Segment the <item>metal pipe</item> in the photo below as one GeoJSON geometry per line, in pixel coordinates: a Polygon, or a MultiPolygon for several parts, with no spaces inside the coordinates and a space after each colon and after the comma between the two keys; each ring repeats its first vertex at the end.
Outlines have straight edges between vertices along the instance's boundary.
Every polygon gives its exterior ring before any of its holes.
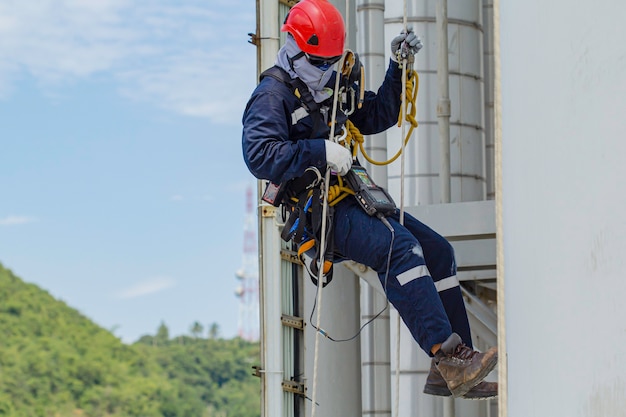
{"type": "MultiPolygon", "coordinates": [[[[285,314],[290,316],[294,316],[293,305],[293,268],[291,263],[285,260],[281,260],[280,281],[281,292],[280,296],[281,316],[285,314]]],[[[296,354],[294,347],[295,329],[289,326],[282,326],[281,332],[282,336],[283,355],[282,360],[283,368],[283,380],[291,380],[295,375],[299,375],[295,371],[295,358],[296,354]]],[[[286,416],[293,416],[295,407],[295,395],[292,393],[283,393],[283,410],[286,416]]],[[[283,248],[287,245],[281,241],[281,245],[283,248]]]]}
{"type": "MultiPolygon", "coordinates": [[[[276,210],[271,206],[263,202],[259,206],[259,270],[261,346],[261,417],[283,416],[283,399],[282,384],[283,376],[282,363],[283,347],[281,341],[282,326],[281,321],[281,295],[280,280],[276,279],[280,272],[280,238],[278,229],[276,225],[276,210]]],[[[257,0],[256,6],[257,22],[255,43],[257,47],[257,78],[264,69],[272,66],[279,47],[278,8],[278,2],[274,0],[257,0]]],[[[262,193],[263,181],[258,181],[258,202],[262,193]]]]}
{"type": "Polygon", "coordinates": [[[453,397],[444,397],[443,400],[443,417],[454,417],[455,415],[455,402],[453,397]]]}
{"type": "Polygon", "coordinates": [[[259,49],[258,60],[259,58],[258,75],[264,70],[268,68],[274,64],[279,47],[280,34],[279,29],[279,21],[276,16],[279,16],[279,3],[275,0],[258,0],[257,5],[258,26],[257,29],[257,44],[259,49]]]}
{"type": "Polygon", "coordinates": [[[260,281],[261,339],[261,387],[262,417],[283,416],[283,396],[282,392],[283,370],[282,358],[283,354],[281,315],[281,295],[280,274],[280,237],[275,222],[276,211],[274,207],[266,204],[261,204],[259,213],[260,223],[260,281]]]}
{"type": "MultiPolygon", "coordinates": [[[[390,333],[389,310],[385,310],[382,316],[365,328],[361,339],[362,369],[363,415],[375,415],[381,417],[391,416],[391,368],[390,347],[388,343],[380,343],[389,339],[390,333]]],[[[384,20],[385,4],[383,0],[356,0],[357,30],[357,51],[365,68],[365,89],[376,91],[384,79],[386,67],[384,33],[384,20]]],[[[385,307],[386,299],[377,292],[375,288],[361,280],[361,323],[367,322],[385,307]]],[[[374,160],[383,161],[387,159],[387,138],[385,132],[380,134],[365,136],[365,148],[374,160]]],[[[367,169],[379,186],[387,187],[387,167],[366,163],[367,169]]]]}
{"type": "MultiPolygon", "coordinates": [[[[449,96],[448,35],[448,23],[447,0],[439,0],[437,4],[436,15],[436,23],[438,35],[438,66],[437,70],[439,90],[440,96],[437,107],[437,112],[440,142],[440,177],[441,203],[449,203],[451,199],[450,180],[450,122],[451,108],[449,96]]],[[[443,398],[443,417],[454,417],[455,413],[455,409],[454,398],[443,398]]]]}
{"type": "Polygon", "coordinates": [[[436,17],[436,21],[438,36],[438,66],[437,70],[438,78],[439,92],[440,96],[437,107],[437,112],[440,140],[440,173],[441,203],[449,203],[451,199],[450,180],[450,120],[451,108],[449,94],[448,40],[448,23],[447,0],[439,0],[437,4],[436,17]]]}
{"type": "Polygon", "coordinates": [[[485,107],[484,111],[485,127],[485,133],[484,137],[485,147],[484,169],[485,175],[485,198],[489,200],[495,199],[495,158],[494,119],[495,121],[494,77],[495,61],[493,24],[494,16],[494,0],[483,0],[483,49],[484,85],[485,107]]]}
{"type": "Polygon", "coordinates": [[[503,235],[504,223],[503,218],[502,173],[502,96],[500,42],[500,0],[494,0],[493,20],[494,52],[494,121],[495,165],[494,169],[496,201],[496,225],[497,247],[497,318],[498,350],[499,354],[498,373],[499,390],[498,397],[498,417],[508,417],[508,372],[506,327],[505,288],[506,280],[504,264],[504,242],[503,235]]]}

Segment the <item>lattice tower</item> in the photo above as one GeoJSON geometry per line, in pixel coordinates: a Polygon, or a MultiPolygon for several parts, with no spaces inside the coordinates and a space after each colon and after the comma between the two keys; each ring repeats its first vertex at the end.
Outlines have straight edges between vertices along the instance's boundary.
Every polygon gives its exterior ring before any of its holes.
{"type": "Polygon", "coordinates": [[[255,341],[259,340],[259,293],[258,256],[256,226],[256,220],[253,202],[253,193],[252,186],[249,186],[246,191],[246,212],[244,226],[243,253],[241,269],[237,270],[235,275],[239,282],[235,292],[240,301],[239,305],[238,326],[238,335],[245,340],[251,341],[255,341]]]}

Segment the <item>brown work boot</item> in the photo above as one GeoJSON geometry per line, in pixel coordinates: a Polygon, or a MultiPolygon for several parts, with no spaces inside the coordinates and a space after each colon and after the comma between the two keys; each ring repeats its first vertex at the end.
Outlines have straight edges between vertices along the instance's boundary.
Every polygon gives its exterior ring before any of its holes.
{"type": "Polygon", "coordinates": [[[446,341],[442,343],[440,350],[434,356],[436,366],[451,392],[454,397],[459,397],[464,395],[472,388],[482,381],[497,364],[497,348],[494,347],[483,353],[475,351],[463,344],[459,334],[453,333],[446,341]]]}
{"type": "MultiPolygon", "coordinates": [[[[435,365],[435,361],[434,358],[431,362],[431,367],[423,391],[425,394],[448,397],[452,395],[446,383],[441,374],[435,365]]],[[[498,382],[490,382],[482,381],[472,388],[460,398],[475,400],[483,400],[497,397],[498,393],[498,382]]]]}

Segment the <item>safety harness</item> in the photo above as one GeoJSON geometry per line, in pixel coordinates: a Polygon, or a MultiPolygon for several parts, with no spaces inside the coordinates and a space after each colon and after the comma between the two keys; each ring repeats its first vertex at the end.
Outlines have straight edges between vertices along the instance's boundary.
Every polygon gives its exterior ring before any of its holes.
{"type": "MultiPolygon", "coordinates": [[[[327,223],[326,230],[322,230],[322,203],[324,198],[322,190],[323,177],[319,170],[311,166],[301,176],[279,185],[268,183],[262,200],[277,206],[282,205],[288,215],[280,237],[286,242],[293,241],[298,247],[298,256],[308,272],[314,284],[318,286],[320,259],[324,258],[323,278],[322,286],[326,286],[332,279],[334,251],[332,237],[333,206],[346,197],[357,194],[357,201],[362,205],[358,193],[358,187],[351,181],[338,176],[333,176],[329,185],[327,223]],[[326,249],[322,258],[320,240],[325,231],[326,249]]],[[[358,55],[349,51],[345,60],[347,64],[336,76],[341,77],[342,85],[339,93],[342,99],[342,106],[338,116],[341,136],[338,141],[350,147],[354,157],[359,148],[367,161],[376,165],[385,165],[394,161],[400,155],[401,150],[389,160],[381,162],[373,160],[365,151],[363,144],[363,136],[347,117],[357,108],[362,105],[364,92],[363,68],[359,61],[358,55]],[[360,87],[358,93],[352,86],[360,87]]],[[[260,78],[271,77],[289,87],[294,95],[300,100],[301,106],[295,109],[291,115],[292,126],[308,115],[312,118],[311,137],[319,137],[318,130],[325,125],[329,125],[328,114],[329,103],[333,97],[321,103],[317,103],[305,83],[299,78],[292,78],[282,67],[274,66],[261,73],[260,78]]],[[[414,118],[415,109],[417,73],[406,86],[405,94],[412,106],[405,118],[412,126],[404,141],[405,145],[417,123],[414,118]]],[[[391,196],[385,193],[392,204],[391,196]]],[[[403,114],[399,114],[399,125],[403,114]]]]}
{"type": "MultiPolygon", "coordinates": [[[[310,167],[301,176],[279,185],[269,183],[263,199],[277,206],[281,205],[289,211],[289,215],[282,230],[281,237],[286,242],[293,241],[298,247],[298,256],[307,270],[314,284],[318,286],[318,279],[321,255],[322,211],[322,175],[316,167],[310,167]]],[[[262,73],[259,78],[271,77],[288,86],[292,92],[300,101],[301,106],[293,111],[291,115],[291,120],[294,125],[301,119],[309,115],[313,125],[311,132],[311,137],[320,137],[317,133],[319,129],[328,124],[327,116],[329,107],[327,102],[317,103],[305,83],[299,78],[291,78],[287,71],[277,66],[273,66],[262,73]]],[[[333,210],[330,206],[327,215],[327,226],[325,232],[325,243],[323,275],[324,279],[321,285],[326,286],[331,282],[333,269],[332,264],[333,258],[332,227],[333,210]]],[[[334,193],[338,191],[337,187],[342,180],[333,178],[334,193]]]]}
{"type": "Polygon", "coordinates": [[[292,126],[300,120],[310,114],[313,122],[312,133],[315,134],[322,125],[328,122],[327,117],[329,105],[325,102],[321,103],[317,103],[305,83],[299,78],[292,79],[288,73],[282,68],[278,66],[272,66],[260,75],[261,80],[266,77],[271,77],[288,86],[294,95],[300,99],[301,106],[292,112],[291,117],[292,126]]]}

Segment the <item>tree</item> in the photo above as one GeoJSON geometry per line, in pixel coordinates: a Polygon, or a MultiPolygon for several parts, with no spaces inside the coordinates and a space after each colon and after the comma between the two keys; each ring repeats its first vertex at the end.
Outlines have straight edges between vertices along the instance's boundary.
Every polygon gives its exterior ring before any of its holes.
{"type": "Polygon", "coordinates": [[[157,331],[157,333],[155,337],[155,340],[157,343],[162,345],[169,340],[169,330],[167,326],[162,321],[157,331]]]}
{"type": "Polygon", "coordinates": [[[190,330],[192,334],[195,338],[197,338],[203,333],[204,327],[197,321],[195,321],[192,325],[190,330]]]}
{"type": "Polygon", "coordinates": [[[219,336],[220,331],[219,326],[217,323],[214,322],[210,324],[209,327],[208,335],[210,339],[217,339],[219,336]]]}
{"type": "MultiPolygon", "coordinates": [[[[98,326],[80,313],[34,285],[25,283],[0,264],[0,417],[66,416],[115,417],[260,417],[260,379],[250,376],[250,364],[259,361],[259,345],[239,339],[218,339],[219,327],[214,323],[207,329],[213,340],[178,336],[180,344],[171,339],[168,327],[162,321],[154,335],[144,335],[135,344],[127,345],[110,332],[98,326]]],[[[196,332],[206,330],[207,326],[195,326],[196,332]]]]}

